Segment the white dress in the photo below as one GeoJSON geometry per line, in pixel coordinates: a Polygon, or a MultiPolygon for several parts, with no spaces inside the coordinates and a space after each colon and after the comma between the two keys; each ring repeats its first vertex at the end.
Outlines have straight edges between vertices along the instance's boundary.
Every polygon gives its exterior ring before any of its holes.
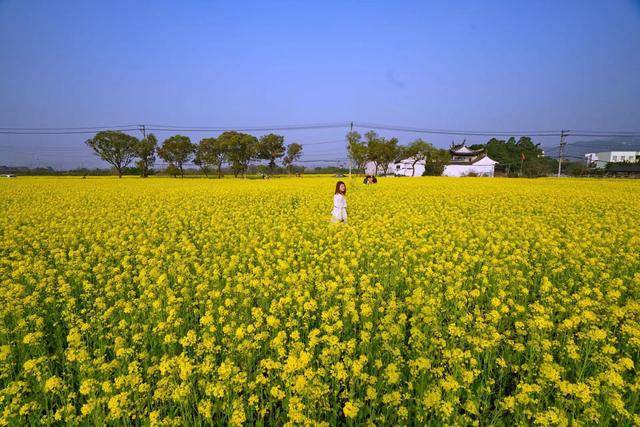
{"type": "Polygon", "coordinates": [[[346,211],[347,205],[346,198],[341,194],[335,194],[333,201],[334,206],[332,212],[332,221],[337,222],[347,222],[347,209],[346,211]]]}

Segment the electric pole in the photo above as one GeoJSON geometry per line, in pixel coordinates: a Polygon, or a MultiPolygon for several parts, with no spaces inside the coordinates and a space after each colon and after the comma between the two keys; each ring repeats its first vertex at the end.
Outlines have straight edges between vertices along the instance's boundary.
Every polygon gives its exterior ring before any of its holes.
{"type": "Polygon", "coordinates": [[[562,130],[561,131],[560,140],[559,151],[558,168],[557,177],[559,178],[561,174],[561,170],[563,158],[564,147],[566,143],[564,138],[568,135],[568,131],[562,130]]]}
{"type": "MultiPolygon", "coordinates": [[[[352,176],[352,165],[351,154],[349,150],[349,136],[347,136],[347,140],[348,144],[347,148],[349,161],[349,177],[351,180],[352,176]]],[[[350,122],[350,128],[349,135],[353,130],[353,122],[350,122]]]]}

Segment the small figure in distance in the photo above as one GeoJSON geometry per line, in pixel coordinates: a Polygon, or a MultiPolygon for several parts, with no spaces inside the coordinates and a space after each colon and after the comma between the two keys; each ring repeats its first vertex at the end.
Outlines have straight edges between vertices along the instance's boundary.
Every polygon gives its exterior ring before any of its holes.
{"type": "Polygon", "coordinates": [[[347,222],[347,215],[346,188],[346,184],[342,181],[338,181],[336,184],[333,201],[332,222],[347,222]]]}
{"type": "Polygon", "coordinates": [[[377,178],[373,175],[367,175],[364,180],[364,184],[368,185],[377,183],[377,178]]]}

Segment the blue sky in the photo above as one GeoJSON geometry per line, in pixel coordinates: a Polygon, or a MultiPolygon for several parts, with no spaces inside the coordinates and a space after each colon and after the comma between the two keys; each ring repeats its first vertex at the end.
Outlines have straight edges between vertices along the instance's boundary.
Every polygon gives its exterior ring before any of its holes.
{"type": "MultiPolygon", "coordinates": [[[[640,130],[640,1],[493,1],[301,2],[111,1],[107,2],[0,0],[0,127],[65,127],[141,123],[200,126],[268,125],[346,121],[363,121],[431,128],[510,130],[585,129],[604,130],[640,130]]],[[[65,167],[102,165],[82,144],[87,135],[47,136],[0,135],[0,164],[45,165],[65,167]]],[[[310,143],[342,140],[345,129],[285,132],[288,142],[310,143]]],[[[344,158],[343,142],[305,146],[305,159],[344,158]]],[[[426,136],[429,141],[443,147],[451,143],[451,136],[426,136]]],[[[418,135],[380,132],[407,142],[418,135]]],[[[486,137],[470,137],[470,142],[486,142],[486,137]]],[[[195,141],[206,135],[189,134],[195,141]]],[[[157,133],[161,140],[170,134],[157,133]]]]}

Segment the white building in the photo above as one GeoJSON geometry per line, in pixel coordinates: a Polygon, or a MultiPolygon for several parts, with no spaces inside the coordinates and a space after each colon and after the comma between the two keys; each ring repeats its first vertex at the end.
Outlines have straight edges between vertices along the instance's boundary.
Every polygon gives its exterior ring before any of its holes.
{"type": "Polygon", "coordinates": [[[485,155],[482,155],[471,162],[466,164],[452,163],[446,165],[443,172],[443,176],[460,177],[470,175],[494,177],[495,164],[499,163],[485,155]]]}
{"type": "Polygon", "coordinates": [[[390,164],[386,172],[382,173],[380,167],[377,171],[373,162],[367,162],[365,165],[365,175],[383,175],[406,176],[410,177],[413,176],[422,176],[425,169],[425,162],[421,160],[415,163],[415,172],[413,169],[414,158],[409,158],[390,164]]]}
{"type": "Polygon", "coordinates": [[[588,166],[593,166],[599,168],[604,168],[609,163],[623,162],[634,163],[640,161],[640,151],[606,151],[608,152],[589,153],[585,154],[585,160],[588,166]]]}
{"type": "Polygon", "coordinates": [[[444,167],[443,176],[459,177],[471,175],[494,177],[495,164],[499,162],[497,162],[487,156],[484,149],[473,150],[467,147],[464,142],[456,146],[453,143],[449,151],[451,155],[451,161],[444,167]]]}
{"type": "Polygon", "coordinates": [[[425,168],[425,164],[424,160],[420,160],[416,162],[414,168],[414,158],[408,158],[395,163],[391,168],[394,175],[399,176],[421,176],[424,172],[425,168]]]}

